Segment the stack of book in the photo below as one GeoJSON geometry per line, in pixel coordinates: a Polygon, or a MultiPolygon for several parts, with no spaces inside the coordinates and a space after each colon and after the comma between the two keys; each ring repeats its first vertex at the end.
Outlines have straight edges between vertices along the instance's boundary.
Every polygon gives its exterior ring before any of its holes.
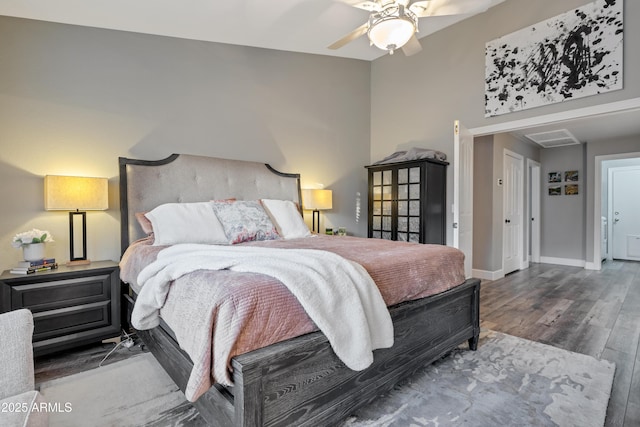
{"type": "Polygon", "coordinates": [[[15,274],[29,274],[41,271],[46,271],[56,269],[58,265],[55,260],[55,258],[48,258],[43,260],[33,261],[21,261],[14,267],[10,271],[10,273],[15,274]]]}

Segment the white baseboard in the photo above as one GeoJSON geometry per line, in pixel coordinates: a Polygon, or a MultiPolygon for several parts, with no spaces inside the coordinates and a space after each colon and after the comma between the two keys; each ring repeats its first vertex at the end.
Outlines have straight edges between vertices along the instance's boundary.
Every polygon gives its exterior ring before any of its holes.
{"type": "Polygon", "coordinates": [[[504,275],[503,270],[491,271],[487,271],[483,270],[473,269],[472,272],[472,277],[477,278],[485,280],[496,280],[504,277],[504,275]]]}
{"type": "Polygon", "coordinates": [[[584,268],[588,270],[599,270],[602,268],[600,267],[596,267],[596,263],[592,262],[586,262],[584,268]]]}
{"type": "Polygon", "coordinates": [[[550,257],[540,256],[540,263],[555,264],[569,266],[581,267],[585,267],[586,263],[584,260],[572,259],[562,258],[550,257]]]}

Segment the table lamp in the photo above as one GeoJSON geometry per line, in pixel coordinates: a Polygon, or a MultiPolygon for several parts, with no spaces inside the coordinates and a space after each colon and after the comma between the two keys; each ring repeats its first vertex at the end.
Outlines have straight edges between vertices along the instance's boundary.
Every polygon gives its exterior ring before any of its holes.
{"type": "Polygon", "coordinates": [[[44,185],[44,202],[45,210],[62,210],[69,211],[70,247],[70,260],[68,265],[74,265],[91,264],[87,258],[86,231],[86,210],[108,210],[108,179],[102,178],[46,175],[44,185]]]}
{"type": "Polygon", "coordinates": [[[302,191],[302,199],[303,209],[308,210],[312,210],[312,230],[319,233],[320,227],[320,210],[327,210],[332,209],[332,190],[320,189],[306,189],[302,191]],[[318,219],[317,222],[317,231],[316,228],[316,214],[318,219]]]}

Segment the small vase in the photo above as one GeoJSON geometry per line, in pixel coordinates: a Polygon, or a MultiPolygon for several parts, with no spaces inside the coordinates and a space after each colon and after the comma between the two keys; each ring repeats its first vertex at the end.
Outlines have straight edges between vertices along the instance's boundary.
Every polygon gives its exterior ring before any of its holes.
{"type": "Polygon", "coordinates": [[[45,247],[44,243],[33,243],[22,246],[23,250],[23,256],[25,261],[36,261],[44,259],[44,255],[45,247]]]}

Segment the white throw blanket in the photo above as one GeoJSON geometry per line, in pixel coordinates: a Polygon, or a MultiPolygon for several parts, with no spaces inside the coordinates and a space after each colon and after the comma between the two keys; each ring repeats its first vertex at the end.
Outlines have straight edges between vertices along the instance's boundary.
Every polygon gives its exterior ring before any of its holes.
{"type": "Polygon", "coordinates": [[[160,251],[156,260],[141,271],[137,281],[142,288],[136,301],[131,320],[136,329],[149,329],[159,325],[160,312],[169,291],[171,281],[196,270],[218,270],[227,269],[232,271],[258,273],[274,277],[284,284],[298,300],[319,329],[326,335],[335,353],[352,370],[363,370],[373,362],[373,349],[386,348],[393,346],[393,326],[389,312],[376,285],[362,266],[333,253],[319,250],[303,249],[295,250],[245,246],[221,246],[197,244],[179,244],[160,251]]]}

